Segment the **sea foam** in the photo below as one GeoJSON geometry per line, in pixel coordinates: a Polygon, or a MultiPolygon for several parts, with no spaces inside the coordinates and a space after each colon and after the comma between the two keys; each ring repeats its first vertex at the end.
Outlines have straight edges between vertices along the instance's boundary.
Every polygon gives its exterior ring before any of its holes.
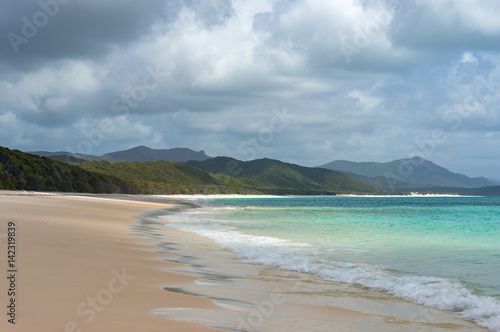
{"type": "Polygon", "coordinates": [[[455,311],[465,318],[493,331],[500,331],[500,302],[493,297],[476,295],[459,282],[442,278],[414,275],[399,275],[382,267],[365,264],[340,262],[329,259],[320,259],[322,253],[317,248],[305,243],[297,243],[289,240],[272,237],[244,234],[218,220],[207,218],[207,214],[199,211],[194,211],[168,216],[169,222],[166,226],[193,233],[212,239],[220,245],[233,251],[239,259],[244,262],[272,266],[287,270],[313,274],[326,280],[362,286],[373,290],[380,291],[426,306],[455,311]]]}

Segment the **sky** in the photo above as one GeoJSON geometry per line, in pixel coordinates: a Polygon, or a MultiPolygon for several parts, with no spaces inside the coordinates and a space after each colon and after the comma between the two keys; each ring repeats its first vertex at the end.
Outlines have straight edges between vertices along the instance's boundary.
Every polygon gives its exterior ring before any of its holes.
{"type": "Polygon", "coordinates": [[[210,156],[229,156],[241,160],[272,158],[307,166],[317,166],[336,160],[388,162],[395,159],[421,156],[453,171],[472,176],[500,177],[500,2],[496,0],[160,0],[137,1],[127,0],[1,0],[0,25],[0,146],[26,151],[66,151],[98,155],[141,145],[162,149],[182,147],[205,151],[210,156]]]}

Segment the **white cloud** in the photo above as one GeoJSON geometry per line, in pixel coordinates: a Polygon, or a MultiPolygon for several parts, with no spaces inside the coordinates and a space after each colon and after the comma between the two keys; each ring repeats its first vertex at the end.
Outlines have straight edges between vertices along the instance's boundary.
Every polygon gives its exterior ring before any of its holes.
{"type": "Polygon", "coordinates": [[[69,99],[75,97],[88,96],[98,91],[102,86],[106,73],[91,63],[75,60],[77,61],[62,61],[34,72],[22,74],[17,79],[5,80],[0,82],[0,99],[10,108],[15,109],[21,113],[29,112],[32,113],[38,113],[47,110],[59,109],[69,104],[69,99]]]}
{"type": "Polygon", "coordinates": [[[466,52],[464,52],[462,58],[460,62],[463,63],[467,63],[478,64],[478,58],[474,56],[474,55],[472,52],[468,51],[466,52]]]}
{"type": "Polygon", "coordinates": [[[367,93],[357,90],[353,90],[348,93],[348,96],[352,98],[357,100],[356,104],[364,110],[369,111],[370,111],[376,108],[383,101],[382,98],[374,97],[367,93]]]}

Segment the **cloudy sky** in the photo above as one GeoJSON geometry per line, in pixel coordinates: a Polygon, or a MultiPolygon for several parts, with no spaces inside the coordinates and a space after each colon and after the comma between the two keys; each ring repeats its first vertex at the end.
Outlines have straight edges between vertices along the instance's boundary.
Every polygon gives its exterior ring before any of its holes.
{"type": "Polygon", "coordinates": [[[244,160],[267,157],[308,166],[316,166],[338,159],[357,161],[386,161],[419,155],[454,171],[473,176],[500,177],[500,2],[496,0],[151,0],[85,0],[2,0],[0,15],[0,145],[25,151],[41,150],[78,152],[98,155],[141,145],[157,148],[187,147],[214,156],[225,155],[244,160]]]}

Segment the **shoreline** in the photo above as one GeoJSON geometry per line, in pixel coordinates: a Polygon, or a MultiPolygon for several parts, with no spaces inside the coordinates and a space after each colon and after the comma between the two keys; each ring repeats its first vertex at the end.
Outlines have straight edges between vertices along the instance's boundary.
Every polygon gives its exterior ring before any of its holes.
{"type": "Polygon", "coordinates": [[[26,195],[0,195],[0,207],[2,211],[0,230],[1,237],[0,259],[2,272],[6,273],[7,246],[5,242],[8,222],[14,222],[16,230],[16,266],[15,295],[8,297],[5,291],[9,288],[9,280],[2,278],[0,302],[2,309],[0,331],[177,331],[218,331],[202,325],[166,320],[155,315],[152,310],[157,307],[182,305],[203,308],[215,308],[214,304],[208,299],[162,291],[163,286],[176,282],[193,283],[197,279],[169,271],[179,265],[164,260],[164,254],[155,252],[154,241],[136,238],[129,229],[135,222],[134,216],[149,211],[167,208],[167,204],[97,197],[33,193],[26,195]],[[15,300],[14,324],[7,322],[7,302],[15,300]]]}
{"type": "Polygon", "coordinates": [[[79,193],[53,192],[18,191],[4,190],[0,190],[0,196],[66,196],[106,198],[111,198],[149,202],[147,201],[160,202],[165,198],[165,202],[172,202],[188,200],[203,199],[242,199],[277,198],[288,198],[327,197],[325,198],[338,197],[383,198],[400,197],[410,198],[413,197],[435,198],[443,197],[447,198],[460,197],[468,198],[475,197],[497,197],[495,196],[476,196],[470,195],[448,194],[396,194],[390,195],[348,194],[326,195],[261,195],[225,194],[180,194],[176,195],[122,194],[101,194],[79,193]]]}
{"type": "MultiPolygon", "coordinates": [[[[1,331],[32,330],[76,331],[100,331],[118,328],[122,331],[202,331],[245,330],[288,331],[310,329],[331,330],[333,325],[339,330],[370,331],[374,329],[389,331],[415,331],[428,328],[436,330],[463,329],[445,319],[432,323],[426,322],[424,314],[432,313],[434,320],[444,315],[441,311],[423,307],[387,296],[347,285],[329,282],[326,289],[311,275],[240,262],[231,251],[222,248],[212,240],[193,234],[164,227],[169,218],[159,220],[158,215],[177,214],[193,205],[188,200],[208,197],[199,195],[173,196],[73,195],[54,193],[8,193],[3,195],[0,190],[0,203],[3,213],[0,234],[4,233],[8,220],[17,220],[19,239],[19,270],[18,323],[14,328],[3,319],[0,323],[1,331]],[[413,311],[418,313],[413,321],[406,319],[413,311]],[[97,298],[97,304],[88,301],[97,298]]],[[[0,305],[6,303],[6,296],[0,296],[0,305]]],[[[5,248],[0,248],[0,254],[6,257],[5,248]]],[[[0,287],[6,289],[6,279],[0,287]]],[[[478,327],[469,330],[486,331],[478,327]]],[[[5,261],[2,256],[2,270],[5,261]]]]}

